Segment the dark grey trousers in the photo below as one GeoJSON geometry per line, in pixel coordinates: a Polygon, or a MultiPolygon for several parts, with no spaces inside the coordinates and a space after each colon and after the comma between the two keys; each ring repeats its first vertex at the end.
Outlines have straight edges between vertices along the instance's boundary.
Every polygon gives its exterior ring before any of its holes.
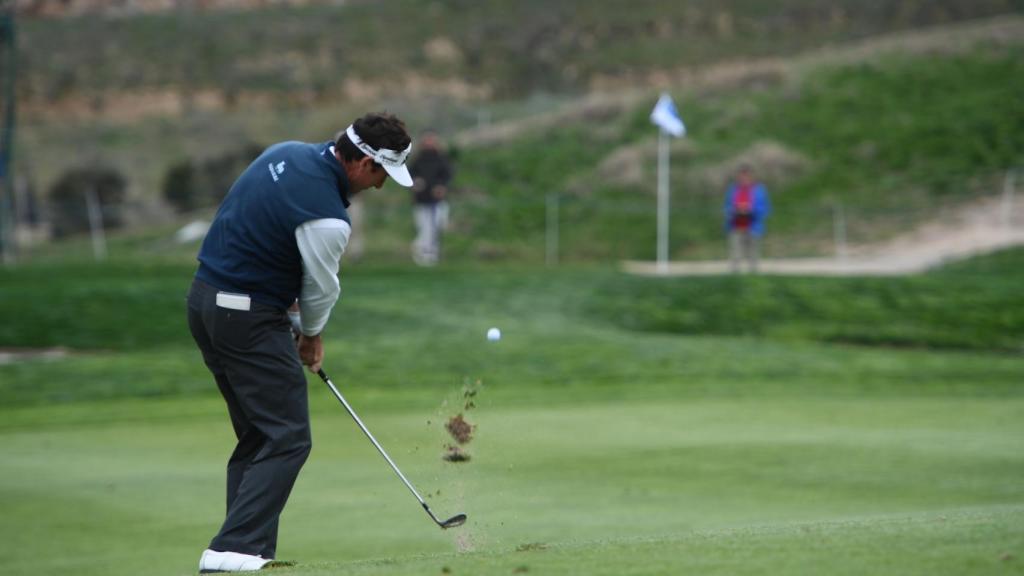
{"type": "Polygon", "coordinates": [[[226,402],[237,444],[227,464],[227,512],[223,525],[208,547],[217,551],[228,551],[274,558],[276,553],[278,522],[296,478],[311,449],[307,385],[285,311],[253,302],[249,312],[216,306],[217,289],[197,279],[193,283],[188,299],[188,322],[193,337],[226,402]]]}

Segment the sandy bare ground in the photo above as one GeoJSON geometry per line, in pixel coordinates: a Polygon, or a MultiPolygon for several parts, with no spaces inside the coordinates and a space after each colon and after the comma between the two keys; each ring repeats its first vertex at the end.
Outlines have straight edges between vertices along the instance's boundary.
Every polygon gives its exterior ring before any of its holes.
{"type": "MultiPolygon", "coordinates": [[[[852,247],[845,257],[793,259],[763,259],[758,270],[764,274],[787,275],[848,276],[881,276],[915,274],[954,261],[1005,248],[1024,245],[1024,202],[1007,195],[982,200],[919,227],[912,231],[883,242],[852,247]]],[[[627,261],[622,266],[626,272],[643,275],[688,276],[727,274],[731,271],[729,261],[670,262],[661,270],[655,262],[627,261]]]]}
{"type": "Polygon", "coordinates": [[[0,365],[11,364],[22,361],[35,360],[56,360],[66,357],[69,353],[67,349],[60,347],[52,348],[0,348],[0,365]]]}

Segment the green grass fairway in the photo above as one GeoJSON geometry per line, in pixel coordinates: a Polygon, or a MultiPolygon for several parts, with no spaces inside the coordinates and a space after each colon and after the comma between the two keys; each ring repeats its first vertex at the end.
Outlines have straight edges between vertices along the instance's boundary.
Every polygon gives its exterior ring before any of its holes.
{"type": "MultiPolygon", "coordinates": [[[[354,268],[345,276],[342,301],[331,322],[325,367],[370,428],[440,517],[465,511],[470,522],[447,533],[437,529],[322,384],[310,377],[314,448],[282,519],[279,555],[299,565],[270,572],[283,575],[604,574],[797,574],[904,575],[1024,574],[1024,361],[1009,335],[941,351],[929,347],[930,326],[946,345],[947,324],[923,324],[910,349],[817,342],[813,331],[746,335],[658,332],[594,312],[596,303],[658,292],[606,270],[408,269],[354,268]],[[444,463],[445,419],[465,409],[464,388],[480,385],[467,419],[477,425],[468,463],[444,463]],[[503,328],[503,341],[490,345],[483,335],[491,324],[503,328]]],[[[0,542],[3,574],[150,575],[195,573],[198,556],[223,519],[223,470],[233,442],[224,407],[185,332],[182,300],[191,266],[77,268],[49,266],[0,272],[0,308],[9,320],[0,333],[0,346],[14,346],[21,335],[35,346],[69,344],[73,352],[64,359],[0,366],[0,542]],[[44,301],[61,303],[31,323],[44,301]]],[[[958,303],[979,271],[967,265],[943,272],[950,282],[906,282],[905,290],[958,303]]],[[[735,277],[688,290],[689,306],[721,305],[721,291],[751,280],[735,277]]],[[[829,282],[828,298],[856,298],[865,283],[829,282]]],[[[813,306],[821,323],[846,321],[848,315],[813,306]]],[[[987,295],[1018,311],[1022,303],[1008,290],[987,295]]],[[[987,335],[1002,325],[975,316],[971,329],[987,335]]],[[[896,305],[904,323],[912,323],[912,309],[879,297],[874,306],[896,305]]],[[[814,298],[806,279],[797,279],[796,292],[814,298]]]]}

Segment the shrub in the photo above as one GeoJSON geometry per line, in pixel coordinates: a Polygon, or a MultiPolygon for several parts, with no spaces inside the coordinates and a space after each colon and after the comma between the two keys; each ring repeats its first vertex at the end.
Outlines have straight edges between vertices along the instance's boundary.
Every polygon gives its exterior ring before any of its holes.
{"type": "Polygon", "coordinates": [[[182,213],[219,204],[241,172],[263,151],[264,147],[259,145],[250,143],[230,152],[201,160],[186,159],[170,167],[164,176],[163,196],[177,211],[182,213]]]}
{"type": "Polygon", "coordinates": [[[74,168],[66,171],[51,188],[48,198],[54,236],[61,237],[86,231],[90,229],[89,220],[87,195],[95,193],[101,210],[102,220],[104,229],[112,229],[122,226],[122,206],[124,202],[127,184],[123,175],[114,168],[101,166],[74,168]]]}

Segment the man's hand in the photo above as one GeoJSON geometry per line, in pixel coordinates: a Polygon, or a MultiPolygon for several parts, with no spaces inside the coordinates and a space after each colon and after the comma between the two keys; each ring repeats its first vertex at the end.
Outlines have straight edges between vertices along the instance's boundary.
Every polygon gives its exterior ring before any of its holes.
{"type": "Polygon", "coordinates": [[[320,370],[324,355],[321,336],[319,335],[309,337],[301,335],[298,341],[298,352],[301,360],[304,365],[308,366],[311,371],[315,373],[320,370]]]}

